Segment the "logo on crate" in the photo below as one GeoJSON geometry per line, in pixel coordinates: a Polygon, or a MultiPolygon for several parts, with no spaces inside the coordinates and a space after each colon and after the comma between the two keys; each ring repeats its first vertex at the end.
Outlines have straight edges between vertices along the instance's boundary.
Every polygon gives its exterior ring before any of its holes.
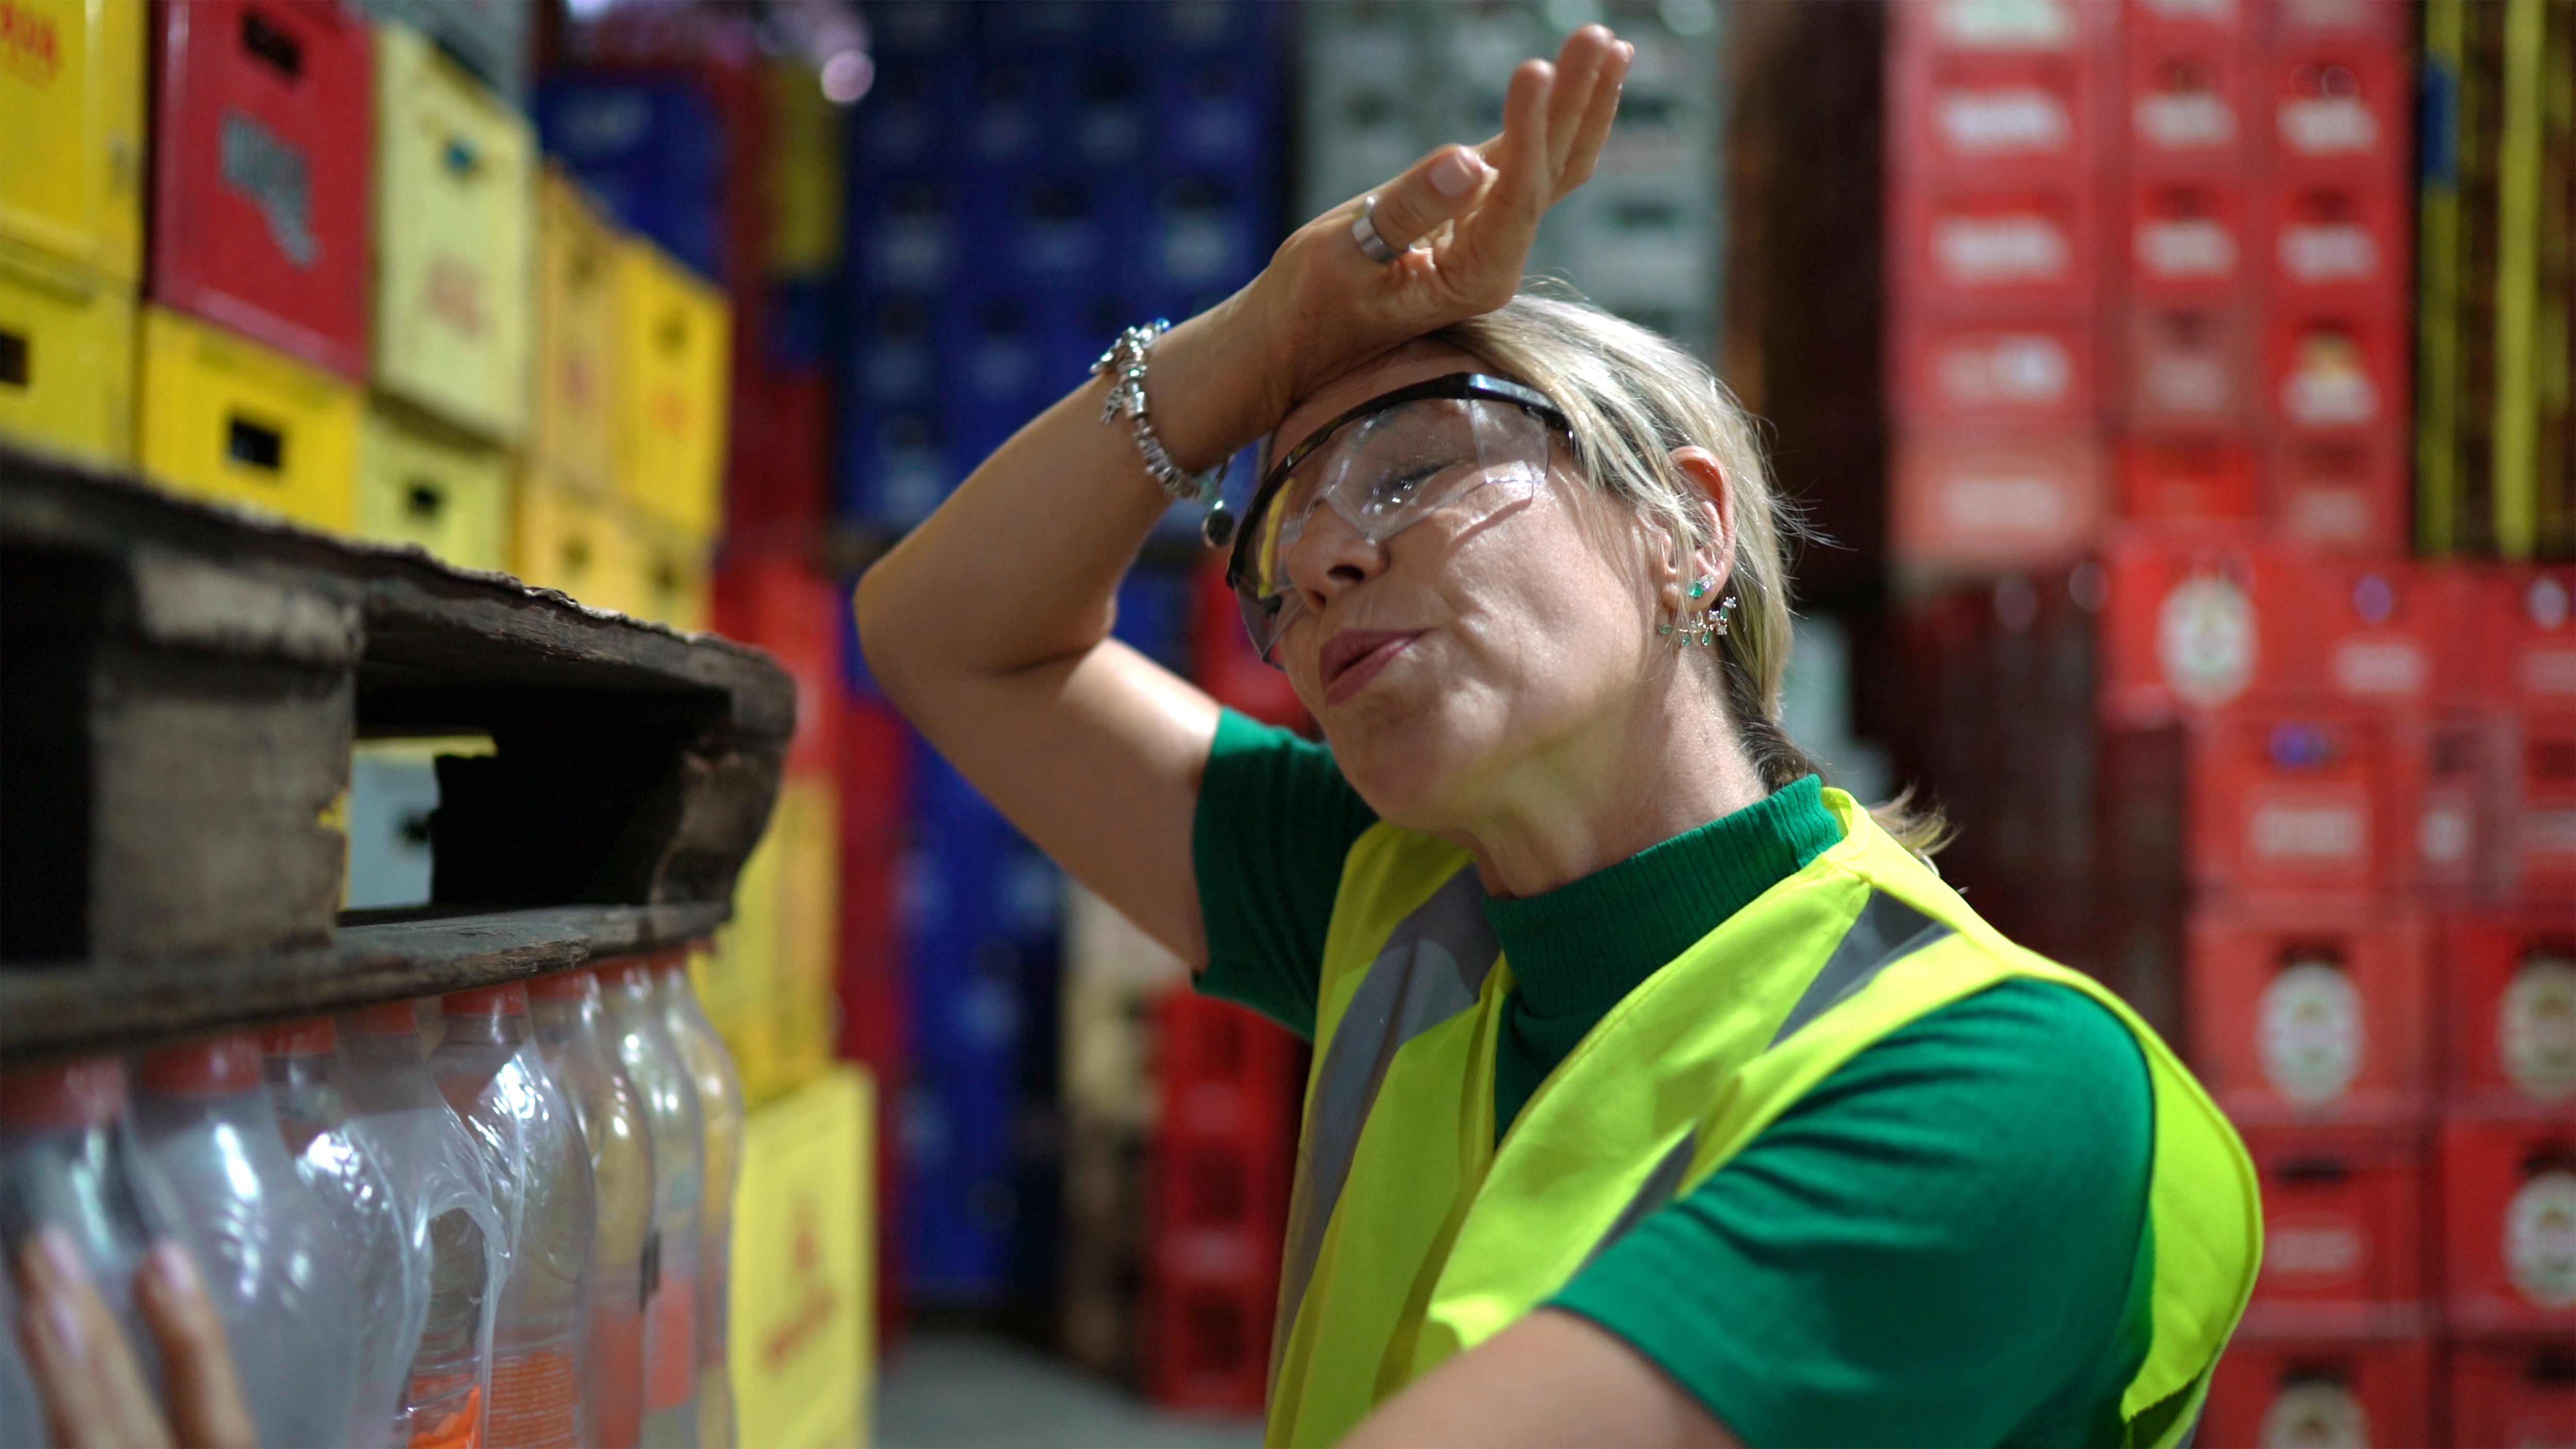
{"type": "Polygon", "coordinates": [[[2203,89],[2177,89],[2141,95],[2133,107],[2133,123],[2139,136],[2152,148],[2162,151],[2194,150],[2231,146],[2235,140],[2237,127],[2234,109],[2222,95],[2203,89]]]}
{"type": "Polygon", "coordinates": [[[2293,1278],[2308,1288],[2347,1280],[2359,1273],[2368,1258],[2368,1245],[2362,1231],[2349,1217],[2323,1213],[2291,1213],[2266,1222],[2262,1275],[2293,1278]]]}
{"type": "Polygon", "coordinates": [[[55,19],[22,6],[0,0],[0,66],[28,81],[39,85],[51,83],[60,68],[60,43],[55,19]]]}
{"type": "Polygon", "coordinates": [[[2281,142],[2289,151],[2305,159],[2369,154],[2379,146],[2378,122],[2354,88],[2358,81],[2342,67],[2324,67],[2311,83],[2326,93],[2283,98],[2277,112],[2277,127],[2281,142]]]}
{"type": "Polygon", "coordinates": [[[2506,1076],[2523,1093],[2538,1100],[2553,1101],[2576,1092],[2576,960],[2550,951],[2536,951],[2527,957],[2501,996],[2497,1025],[2499,1058],[2506,1076]]]}
{"type": "Polygon", "coordinates": [[[481,305],[480,273],[471,263],[449,255],[442,255],[432,259],[425,273],[423,288],[423,310],[429,315],[442,319],[468,337],[479,337],[484,329],[484,314],[481,305]]]}
{"type": "Polygon", "coordinates": [[[2548,1310],[2576,1306],[2576,1174],[2562,1169],[2535,1173],[2514,1196],[2506,1210],[2504,1249],[2507,1269],[2514,1286],[2532,1302],[2548,1310]]]}
{"type": "Polygon", "coordinates": [[[2299,1446],[2303,1449],[2361,1449],[2371,1443],[2366,1410],[2342,1381],[2324,1377],[2301,1377],[2286,1382],[2264,1412],[2261,1443],[2267,1446],[2299,1446]]]}
{"type": "Polygon", "coordinates": [[[2286,276],[2303,285],[2331,285],[2339,283],[2366,282],[2380,272],[2379,246],[2367,227],[2348,221],[2324,221],[2284,226],[2277,243],[2279,265],[2286,276]]]}
{"type": "Polygon", "coordinates": [[[2329,786],[2277,786],[2250,791],[2247,804],[2246,842],[2249,855],[2262,862],[2323,864],[2360,860],[2367,850],[2369,815],[2366,799],[2357,789],[2329,786]]]}
{"type": "Polygon", "coordinates": [[[223,183],[258,207],[280,252],[298,268],[311,269],[320,260],[321,246],[312,228],[308,165],[303,151],[258,120],[238,110],[227,108],[222,115],[220,130],[220,167],[223,183]]]}
{"type": "Polygon", "coordinates": [[[2073,383],[2073,362],[2060,338],[2044,332],[2018,332],[1962,337],[1940,351],[1934,363],[1940,393],[1958,406],[1977,408],[2051,406],[2064,399],[2073,383]]]}
{"type": "Polygon", "coordinates": [[[1956,285],[1978,287],[2055,281],[2067,274],[2073,252],[2063,225],[2055,218],[2035,211],[1982,215],[1946,215],[1935,223],[1932,239],[1933,254],[1944,276],[1956,285]]]}
{"type": "Polygon", "coordinates": [[[2158,279],[2170,281],[2224,280],[2234,275],[2238,259],[2236,236],[2224,221],[2213,217],[2187,215],[2142,219],[2137,229],[2133,246],[2139,269],[2158,279]]]}
{"type": "Polygon", "coordinates": [[[2281,383],[2281,405],[2285,414],[2297,424],[2317,429],[2368,424],[2377,418],[2380,408],[2378,392],[2369,375],[2360,346],[2349,333],[2337,328],[2324,327],[2311,330],[2299,338],[2287,377],[2281,383]]]}
{"type": "Polygon", "coordinates": [[[2186,703],[2203,708],[2215,707],[2241,694],[2253,678],[2258,651],[2254,609],[2243,589],[2223,576],[2208,574],[2187,579],[2167,594],[2159,609],[2156,640],[2157,654],[2167,685],[2186,703]]]}
{"type": "Polygon", "coordinates": [[[1934,119],[1951,151],[1963,157],[1989,157],[2028,154],[2051,155],[2065,151],[2071,143],[2072,124],[2063,101],[2056,94],[2034,85],[1975,89],[1949,89],[1936,96],[1933,106],[1934,119]]]}
{"type": "Polygon", "coordinates": [[[1996,3],[1992,0],[1947,0],[1934,11],[1935,30],[1944,42],[1964,48],[1996,48],[2064,49],[2075,40],[2075,25],[2069,6],[2044,0],[2021,0],[2017,3],[1996,3]]]}
{"type": "Polygon", "coordinates": [[[2343,1095],[2358,1074],[2365,1047],[2362,997],[2344,971],[2328,957],[2297,958],[2278,973],[2262,995],[2259,1008],[2259,1043],[2265,1077],[2284,1097],[2304,1105],[2322,1105],[2343,1095]]]}

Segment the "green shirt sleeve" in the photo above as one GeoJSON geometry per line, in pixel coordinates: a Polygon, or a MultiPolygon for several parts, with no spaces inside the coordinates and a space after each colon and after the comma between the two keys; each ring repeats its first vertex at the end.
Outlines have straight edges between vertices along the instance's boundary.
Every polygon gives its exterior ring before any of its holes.
{"type": "Polygon", "coordinates": [[[2051,983],[2012,980],[1925,1016],[1853,1057],[1688,1196],[1651,1215],[1573,1279],[1552,1304],[1603,1326],[1646,1354],[1748,1445],[1956,1445],[2118,1443],[2117,1398],[2144,1359],[2152,1259],[2145,1214],[2152,1141],[2152,1097],[2143,1056],[2123,1023],[2079,992],[2051,983]]]}
{"type": "Polygon", "coordinates": [[[1200,992],[1249,1007],[1308,1041],[1314,1036],[1323,950],[1346,853],[1377,818],[1342,776],[1327,747],[1228,710],[1222,712],[1194,812],[1192,855],[1210,962],[1195,983],[1200,992]]]}

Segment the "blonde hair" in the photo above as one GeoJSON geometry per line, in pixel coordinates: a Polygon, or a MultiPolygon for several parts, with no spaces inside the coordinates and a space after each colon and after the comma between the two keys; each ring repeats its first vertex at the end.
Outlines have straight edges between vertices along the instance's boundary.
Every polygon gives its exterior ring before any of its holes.
{"type": "MultiPolygon", "coordinates": [[[[1568,417],[1577,469],[1687,548],[1711,545],[1700,489],[1671,460],[1673,450],[1696,445],[1715,456],[1722,468],[1735,535],[1728,588],[1738,600],[1731,627],[1719,648],[1727,703],[1743,748],[1767,788],[1776,790],[1823,768],[1789,737],[1779,722],[1782,687],[1794,635],[1790,601],[1791,545],[1810,536],[1793,506],[1773,486],[1749,416],[1707,366],[1668,339],[1584,302],[1523,293],[1492,312],[1445,327],[1429,338],[1475,354],[1501,373],[1547,393],[1568,417]]],[[[1909,808],[1909,792],[1872,809],[1880,824],[1908,848],[1927,855],[1946,841],[1947,829],[1937,816],[1909,808]]]]}

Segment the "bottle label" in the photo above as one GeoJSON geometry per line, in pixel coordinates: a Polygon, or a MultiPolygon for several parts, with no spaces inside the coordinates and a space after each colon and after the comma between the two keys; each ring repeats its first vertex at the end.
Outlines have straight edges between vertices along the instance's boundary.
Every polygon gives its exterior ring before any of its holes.
{"type": "Polygon", "coordinates": [[[527,1446],[531,1449],[576,1449],[580,1438],[579,1414],[580,1392],[575,1355],[570,1348],[549,1346],[496,1354],[492,1374],[492,1400],[487,1428],[487,1441],[499,1445],[527,1446]]]}
{"type": "Polygon", "coordinates": [[[649,1357],[646,1402],[648,1411],[659,1411],[688,1403],[694,1390],[697,1367],[695,1344],[696,1308],[693,1278],[664,1273],[650,1309],[649,1357]]]}
{"type": "Polygon", "coordinates": [[[630,1449],[640,1441],[644,1409],[645,1323],[639,1306],[620,1302],[597,1304],[591,1317],[590,1368],[592,1391],[592,1437],[601,1449],[630,1449]]]}
{"type": "Polygon", "coordinates": [[[413,1405],[407,1442],[408,1449],[481,1449],[482,1388],[463,1376],[452,1375],[433,1378],[425,1376],[413,1378],[409,1396],[413,1405]],[[454,1398],[459,1383],[464,1387],[461,1401],[454,1398]]]}

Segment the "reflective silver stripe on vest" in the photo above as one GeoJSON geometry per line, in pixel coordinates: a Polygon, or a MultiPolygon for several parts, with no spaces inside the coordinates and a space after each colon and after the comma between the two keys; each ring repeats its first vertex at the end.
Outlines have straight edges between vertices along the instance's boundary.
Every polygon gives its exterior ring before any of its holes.
{"type": "Polygon", "coordinates": [[[1482,909],[1485,898],[1477,871],[1469,864],[1396,925],[1337,1024],[1312,1088],[1300,1143],[1297,1185],[1285,1239],[1280,1304],[1273,1354],[1274,1374],[1321,1249],[1322,1241],[1353,1164],[1359,1138],[1394,1054],[1411,1039],[1474,1006],[1500,949],[1482,909]]]}
{"type": "MultiPolygon", "coordinates": [[[[1951,934],[1952,929],[1892,896],[1874,890],[1855,921],[1789,1013],[1769,1045],[1774,1048],[1838,1004],[1859,993],[1889,965],[1951,934]]],[[[1693,1128],[1660,1161],[1584,1260],[1586,1267],[1651,1212],[1667,1203],[1679,1186],[1696,1149],[1697,1135],[1693,1128]]]]}

